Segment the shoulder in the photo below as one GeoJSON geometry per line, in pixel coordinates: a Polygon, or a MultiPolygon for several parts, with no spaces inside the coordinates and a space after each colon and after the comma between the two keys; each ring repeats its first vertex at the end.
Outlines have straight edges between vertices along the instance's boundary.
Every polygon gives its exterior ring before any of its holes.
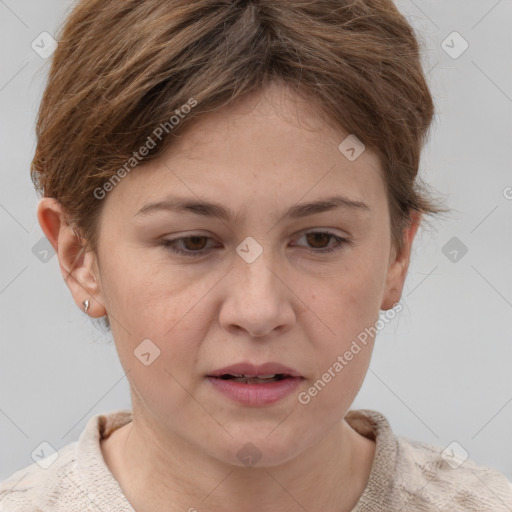
{"type": "Polygon", "coordinates": [[[14,473],[0,484],[0,512],[75,512],[79,510],[114,510],[120,512],[134,512],[105,463],[101,449],[101,440],[110,435],[114,430],[131,421],[131,411],[122,409],[92,416],[87,423],[78,440],[65,446],[58,451],[14,473]]]}
{"type": "Polygon", "coordinates": [[[397,436],[397,468],[396,483],[404,500],[405,506],[408,502],[413,506],[417,506],[419,510],[435,510],[455,512],[471,511],[486,512],[510,512],[512,508],[512,485],[504,475],[495,469],[478,464],[469,458],[463,450],[453,450],[451,444],[447,448],[414,440],[404,436],[397,436]]]}
{"type": "Polygon", "coordinates": [[[447,448],[419,441],[403,436],[396,435],[386,417],[378,411],[366,409],[350,410],[345,419],[357,432],[376,441],[376,451],[371,472],[367,486],[353,512],[372,510],[387,512],[399,510],[410,512],[512,512],[512,485],[504,475],[495,469],[478,464],[469,458],[463,448],[452,442],[447,448]]]}
{"type": "Polygon", "coordinates": [[[77,441],[67,445],[51,455],[29,465],[15,472],[0,484],[0,512],[28,512],[36,509],[47,510],[67,510],[69,505],[60,501],[62,497],[69,496],[74,484],[77,480],[76,455],[77,441]]]}

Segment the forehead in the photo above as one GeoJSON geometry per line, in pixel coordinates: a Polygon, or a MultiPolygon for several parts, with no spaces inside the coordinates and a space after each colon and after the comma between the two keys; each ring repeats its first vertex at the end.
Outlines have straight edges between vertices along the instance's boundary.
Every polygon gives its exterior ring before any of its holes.
{"type": "MultiPolygon", "coordinates": [[[[239,158],[242,151],[246,153],[247,161],[259,159],[270,153],[273,157],[284,151],[287,161],[304,156],[304,152],[313,150],[320,157],[324,153],[337,149],[340,143],[350,135],[345,129],[338,125],[311,100],[300,96],[287,85],[272,83],[264,88],[245,95],[234,102],[214,110],[196,120],[178,137],[173,139],[167,153],[171,155],[179,153],[181,157],[196,158],[222,156],[223,160],[227,160],[231,154],[239,158]]],[[[366,151],[365,163],[379,166],[378,161],[370,151],[366,151]]],[[[357,168],[359,164],[355,163],[351,167],[357,168]]],[[[336,151],[337,158],[342,154],[336,151]]]]}
{"type": "Polygon", "coordinates": [[[352,161],[338,148],[351,134],[334,125],[310,103],[284,87],[272,86],[237,102],[210,112],[192,123],[179,136],[175,137],[160,157],[141,166],[124,179],[112,194],[137,211],[148,202],[162,200],[169,194],[223,204],[232,211],[250,206],[259,209],[272,204],[274,212],[295,203],[340,194],[351,200],[379,206],[386,199],[378,157],[367,148],[352,161]]]}

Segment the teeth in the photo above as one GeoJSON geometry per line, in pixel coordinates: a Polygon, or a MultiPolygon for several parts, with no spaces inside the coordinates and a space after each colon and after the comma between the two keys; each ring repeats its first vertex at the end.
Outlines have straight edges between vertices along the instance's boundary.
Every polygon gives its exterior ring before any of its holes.
{"type": "Polygon", "coordinates": [[[274,377],[279,374],[275,374],[259,375],[255,377],[249,377],[243,374],[225,374],[228,375],[231,377],[238,378],[252,378],[267,379],[274,378],[274,377]]]}
{"type": "Polygon", "coordinates": [[[242,377],[240,378],[233,378],[234,381],[244,383],[264,383],[273,382],[278,379],[272,378],[268,378],[264,379],[256,377],[242,377]]]}
{"type": "Polygon", "coordinates": [[[287,377],[287,375],[277,373],[279,374],[271,374],[259,375],[254,377],[250,376],[250,377],[243,374],[224,374],[217,377],[224,380],[231,379],[240,382],[265,382],[267,383],[281,380],[287,377]]]}
{"type": "Polygon", "coordinates": [[[231,377],[231,381],[232,380],[236,382],[246,383],[269,383],[278,381],[283,379],[285,377],[277,373],[272,375],[268,375],[255,377],[245,377],[247,376],[239,377],[231,377]]]}

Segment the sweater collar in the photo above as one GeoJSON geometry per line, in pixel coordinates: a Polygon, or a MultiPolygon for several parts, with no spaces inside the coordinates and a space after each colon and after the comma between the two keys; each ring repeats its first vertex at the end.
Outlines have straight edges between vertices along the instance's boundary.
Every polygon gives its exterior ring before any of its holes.
{"type": "MultiPolygon", "coordinates": [[[[104,460],[99,440],[109,437],[113,431],[132,421],[132,411],[128,409],[119,409],[103,414],[99,414],[91,418],[79,438],[77,449],[77,466],[88,497],[101,510],[116,510],[116,512],[135,512],[104,460]]],[[[376,510],[383,512],[392,512],[386,504],[394,502],[393,495],[396,490],[394,483],[397,461],[398,443],[385,416],[375,410],[360,409],[358,410],[349,410],[344,419],[358,433],[376,442],[375,454],[368,482],[352,512],[364,512],[376,510]]]]}
{"type": "Polygon", "coordinates": [[[364,512],[378,510],[382,512],[393,512],[394,509],[388,507],[396,501],[395,496],[396,491],[395,481],[398,451],[398,443],[389,423],[384,415],[374,410],[361,409],[359,410],[351,410],[346,414],[345,419],[350,426],[360,434],[376,442],[375,454],[368,482],[363,492],[352,511],[353,512],[364,512]]]}

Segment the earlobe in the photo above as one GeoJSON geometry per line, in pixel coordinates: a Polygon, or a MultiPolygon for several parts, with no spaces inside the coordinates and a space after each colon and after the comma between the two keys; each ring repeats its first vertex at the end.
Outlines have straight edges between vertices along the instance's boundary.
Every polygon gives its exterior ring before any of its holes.
{"type": "Polygon", "coordinates": [[[400,251],[396,251],[392,260],[389,265],[381,306],[381,310],[387,310],[392,309],[394,305],[400,301],[404,284],[409,266],[412,247],[413,242],[421,221],[421,213],[414,211],[410,213],[410,223],[403,233],[403,245],[400,251]]]}
{"type": "Polygon", "coordinates": [[[72,294],[75,301],[79,308],[84,311],[84,301],[89,299],[88,315],[96,318],[103,317],[106,313],[97,276],[94,271],[95,265],[95,256],[93,252],[85,252],[83,244],[73,228],[68,223],[62,206],[55,198],[42,198],[38,204],[37,215],[41,228],[57,254],[61,273],[72,294]]]}

